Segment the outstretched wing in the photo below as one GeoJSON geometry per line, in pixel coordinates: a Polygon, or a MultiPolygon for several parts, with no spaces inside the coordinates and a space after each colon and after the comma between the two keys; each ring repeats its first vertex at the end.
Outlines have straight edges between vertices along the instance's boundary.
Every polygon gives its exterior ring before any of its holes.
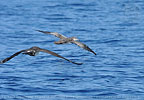
{"type": "Polygon", "coordinates": [[[56,32],[51,32],[45,31],[37,30],[35,31],[41,32],[46,34],[50,34],[55,36],[61,39],[63,39],[67,38],[67,37],[63,35],[56,32]]]}
{"type": "Polygon", "coordinates": [[[61,58],[70,62],[74,64],[81,65],[83,63],[77,63],[63,57],[54,52],[44,49],[40,49],[41,52],[49,53],[50,54],[57,57],[61,58]]]}
{"type": "Polygon", "coordinates": [[[73,41],[71,42],[86,50],[91,52],[96,55],[97,54],[86,45],[78,41],[73,41]]]}
{"type": "Polygon", "coordinates": [[[17,52],[11,56],[1,61],[0,60],[0,64],[4,63],[8,61],[14,57],[18,55],[25,50],[20,50],[22,51],[17,52]]]}

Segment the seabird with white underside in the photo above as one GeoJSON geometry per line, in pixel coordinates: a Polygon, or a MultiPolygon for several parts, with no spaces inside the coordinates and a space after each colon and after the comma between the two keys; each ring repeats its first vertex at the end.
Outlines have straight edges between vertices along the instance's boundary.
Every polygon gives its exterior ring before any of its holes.
{"type": "Polygon", "coordinates": [[[55,36],[59,38],[60,38],[60,40],[53,43],[58,44],[72,43],[75,44],[80,47],[90,52],[91,52],[96,55],[96,53],[85,44],[80,42],[79,39],[78,39],[75,37],[67,37],[63,35],[56,32],[51,32],[45,31],[37,30],[35,31],[41,32],[46,34],[50,34],[55,36]]]}

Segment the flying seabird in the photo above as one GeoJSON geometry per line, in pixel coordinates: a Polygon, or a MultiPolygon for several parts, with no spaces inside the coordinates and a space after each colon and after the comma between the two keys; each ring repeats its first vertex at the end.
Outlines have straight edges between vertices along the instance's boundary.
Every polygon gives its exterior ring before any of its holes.
{"type": "Polygon", "coordinates": [[[1,61],[0,60],[0,64],[4,63],[8,61],[14,57],[20,54],[20,53],[32,56],[36,56],[36,54],[40,53],[38,52],[43,52],[48,53],[52,55],[66,60],[74,64],[80,65],[83,63],[77,63],[65,58],[54,52],[44,49],[34,46],[35,47],[32,47],[28,49],[22,50],[18,52],[17,52],[9,57],[1,61]]]}
{"type": "Polygon", "coordinates": [[[75,37],[67,37],[56,32],[49,32],[47,31],[35,30],[46,34],[50,34],[55,36],[59,38],[60,38],[60,40],[53,43],[58,44],[72,43],[75,44],[80,47],[90,52],[91,52],[96,55],[96,53],[85,44],[80,42],[79,39],[78,39],[75,37]]]}

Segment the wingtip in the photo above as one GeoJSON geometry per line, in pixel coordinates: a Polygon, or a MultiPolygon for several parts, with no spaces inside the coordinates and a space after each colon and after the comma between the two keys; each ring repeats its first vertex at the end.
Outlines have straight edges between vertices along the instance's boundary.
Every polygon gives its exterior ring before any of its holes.
{"type": "Polygon", "coordinates": [[[84,63],[80,63],[72,62],[73,64],[82,65],[84,63]]]}
{"type": "Polygon", "coordinates": [[[47,32],[45,31],[39,30],[35,30],[35,31],[42,32],[47,32]]]}
{"type": "Polygon", "coordinates": [[[52,33],[52,32],[39,30],[34,30],[36,31],[44,33],[52,33]]]}
{"type": "Polygon", "coordinates": [[[95,55],[97,55],[94,51],[90,51],[95,55]]]}
{"type": "Polygon", "coordinates": [[[40,30],[34,30],[40,32],[42,31],[40,30]]]}

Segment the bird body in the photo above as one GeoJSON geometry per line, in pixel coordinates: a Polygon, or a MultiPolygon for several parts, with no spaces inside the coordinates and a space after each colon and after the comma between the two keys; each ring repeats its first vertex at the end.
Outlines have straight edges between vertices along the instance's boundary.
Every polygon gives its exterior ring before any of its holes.
{"type": "Polygon", "coordinates": [[[31,47],[31,48],[24,50],[24,52],[22,54],[33,56],[35,56],[40,52],[39,47],[31,47]]]}

